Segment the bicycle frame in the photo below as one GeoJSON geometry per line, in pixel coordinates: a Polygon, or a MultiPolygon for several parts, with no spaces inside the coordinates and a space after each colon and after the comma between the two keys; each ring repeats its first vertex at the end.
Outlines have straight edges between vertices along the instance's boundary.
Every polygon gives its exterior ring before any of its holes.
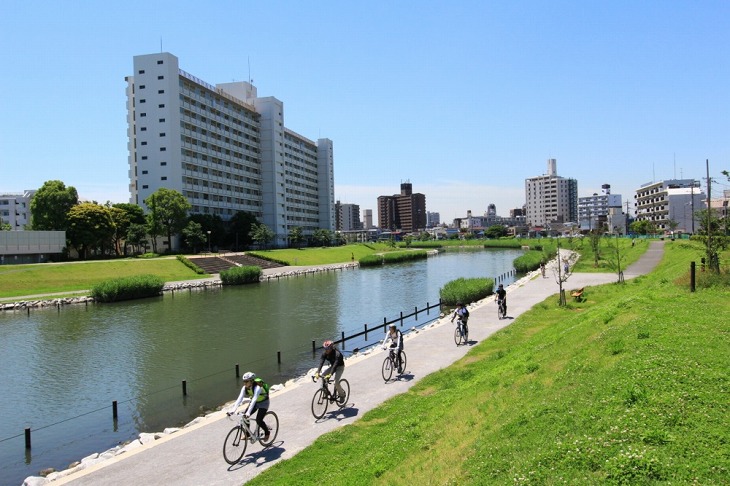
{"type": "Polygon", "coordinates": [[[260,440],[259,433],[259,425],[254,419],[253,423],[255,424],[255,429],[251,431],[251,421],[250,417],[247,418],[244,413],[237,413],[240,417],[239,424],[245,433],[245,437],[252,445],[260,440]]]}

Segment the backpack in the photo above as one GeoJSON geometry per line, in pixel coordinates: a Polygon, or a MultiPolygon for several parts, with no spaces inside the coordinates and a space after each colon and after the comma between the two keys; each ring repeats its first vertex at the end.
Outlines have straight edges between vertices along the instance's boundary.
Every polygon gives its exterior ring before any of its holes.
{"type": "Polygon", "coordinates": [[[469,312],[467,308],[466,309],[466,305],[464,308],[464,312],[463,315],[465,318],[469,318],[469,312]]]}
{"type": "Polygon", "coordinates": [[[258,377],[254,379],[255,384],[259,386],[263,391],[263,395],[264,393],[266,399],[269,395],[270,385],[260,378],[258,377]]]}

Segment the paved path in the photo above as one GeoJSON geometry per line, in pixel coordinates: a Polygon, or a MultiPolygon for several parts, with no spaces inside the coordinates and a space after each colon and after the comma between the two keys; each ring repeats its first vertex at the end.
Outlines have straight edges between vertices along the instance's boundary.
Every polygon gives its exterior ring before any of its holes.
{"type": "MultiPolygon", "coordinates": [[[[213,413],[197,424],[117,457],[55,481],[50,484],[97,485],[142,484],[209,485],[240,485],[282,459],[290,458],[309,445],[322,434],[351,423],[390,397],[404,392],[426,375],[448,366],[466,354],[470,348],[511,323],[513,319],[559,290],[550,265],[544,279],[536,272],[510,286],[508,290],[508,319],[497,320],[495,301],[489,298],[470,306],[470,344],[456,347],[453,340],[453,325],[445,317],[419,331],[406,334],[405,349],[408,359],[406,373],[397,381],[384,384],[379,372],[386,353],[378,348],[370,354],[348,359],[344,376],[351,383],[351,395],[347,408],[329,413],[317,422],[311,414],[310,403],[317,386],[308,378],[303,378],[271,396],[272,408],[280,418],[280,433],[272,447],[263,450],[259,444],[249,445],[241,463],[230,467],[222,458],[223,439],[233,424],[222,412],[213,413]]],[[[626,280],[650,272],[661,259],[663,252],[663,242],[652,242],[644,256],[624,272],[626,280]]],[[[567,290],[617,281],[616,274],[573,274],[565,284],[567,290]]]]}

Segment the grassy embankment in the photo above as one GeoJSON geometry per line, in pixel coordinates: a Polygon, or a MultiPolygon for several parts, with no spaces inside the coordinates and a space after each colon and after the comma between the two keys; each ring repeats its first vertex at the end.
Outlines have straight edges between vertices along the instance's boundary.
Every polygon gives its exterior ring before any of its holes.
{"type": "Polygon", "coordinates": [[[468,355],[450,367],[424,378],[407,392],[366,413],[360,420],[323,436],[292,459],[276,464],[248,484],[311,484],[321,481],[323,467],[344,484],[725,484],[730,474],[730,439],[728,390],[730,371],[730,329],[727,317],[727,285],[689,292],[688,277],[689,261],[698,261],[703,251],[698,244],[667,242],[663,263],[649,276],[593,288],[587,302],[559,308],[553,296],[518,318],[513,324],[471,349],[468,355]]]}

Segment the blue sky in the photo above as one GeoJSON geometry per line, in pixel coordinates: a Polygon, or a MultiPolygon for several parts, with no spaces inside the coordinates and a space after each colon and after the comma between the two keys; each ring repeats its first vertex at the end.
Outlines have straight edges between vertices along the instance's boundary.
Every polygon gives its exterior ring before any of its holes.
{"type": "Polygon", "coordinates": [[[335,146],[335,198],[375,210],[378,195],[398,193],[401,181],[411,181],[414,191],[426,194],[427,210],[440,212],[445,222],[471,211],[481,215],[492,202],[501,216],[524,203],[524,179],[545,173],[547,158],[557,158],[558,175],[577,179],[580,197],[599,192],[605,182],[632,204],[634,191],[643,183],[672,177],[697,178],[705,187],[705,159],[709,159],[714,194],[729,187],[719,172],[730,167],[730,2],[430,1],[369,2],[295,1],[201,3],[188,1],[44,2],[32,0],[5,4],[0,19],[0,108],[0,193],[39,188],[45,180],[58,179],[77,188],[81,198],[117,202],[128,201],[125,76],[132,74],[132,56],[164,51],[177,55],[184,70],[212,84],[245,80],[252,77],[260,96],[274,96],[284,102],[286,127],[311,139],[331,138],[335,146]]]}

